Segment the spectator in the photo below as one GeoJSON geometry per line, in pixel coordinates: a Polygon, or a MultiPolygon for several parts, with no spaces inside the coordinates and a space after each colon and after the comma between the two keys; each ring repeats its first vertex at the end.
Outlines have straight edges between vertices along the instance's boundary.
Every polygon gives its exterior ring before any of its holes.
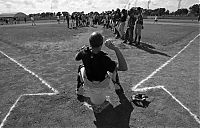
{"type": "Polygon", "coordinates": [[[135,41],[133,41],[137,44],[135,45],[140,45],[141,37],[141,31],[144,27],[143,26],[143,17],[141,13],[142,13],[142,10],[139,6],[137,9],[138,17],[136,21],[135,32],[135,41]],[[138,43],[137,41],[138,38],[138,43]]]}
{"type": "Polygon", "coordinates": [[[24,19],[25,25],[27,21],[26,17],[25,16],[24,19]]]}
{"type": "Polygon", "coordinates": [[[131,44],[133,43],[133,33],[136,19],[134,11],[134,8],[131,8],[128,13],[129,17],[128,21],[127,28],[125,36],[125,39],[123,43],[126,43],[128,39],[130,45],[131,44]]]}
{"type": "Polygon", "coordinates": [[[157,23],[158,19],[157,14],[156,16],[155,14],[154,23],[157,23]]]}
{"type": "Polygon", "coordinates": [[[14,20],[14,24],[17,24],[17,18],[15,17],[12,19],[14,20]]]}
{"type": "Polygon", "coordinates": [[[60,23],[60,17],[61,16],[57,15],[57,21],[59,25],[60,23]]]}
{"type": "Polygon", "coordinates": [[[117,9],[115,13],[114,18],[116,23],[114,24],[116,24],[115,27],[114,34],[116,34],[115,38],[117,39],[120,38],[120,34],[118,30],[119,30],[118,27],[119,29],[119,24],[121,16],[120,9],[117,9]]]}
{"type": "Polygon", "coordinates": [[[77,13],[75,16],[75,18],[76,28],[79,27],[79,18],[77,13]]]}
{"type": "Polygon", "coordinates": [[[127,12],[124,8],[121,13],[120,23],[119,24],[119,28],[120,38],[123,39],[124,39],[124,30],[125,24],[127,17],[127,12]]]}
{"type": "Polygon", "coordinates": [[[75,28],[75,18],[73,13],[71,16],[71,19],[72,20],[71,27],[74,28],[75,28]]]}
{"type": "Polygon", "coordinates": [[[32,15],[31,18],[32,26],[36,26],[34,17],[32,15]]]}

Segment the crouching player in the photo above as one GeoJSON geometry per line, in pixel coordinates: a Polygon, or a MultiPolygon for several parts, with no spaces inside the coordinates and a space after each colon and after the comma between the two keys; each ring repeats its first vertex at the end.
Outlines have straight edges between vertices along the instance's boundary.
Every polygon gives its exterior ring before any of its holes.
{"type": "Polygon", "coordinates": [[[99,113],[100,112],[109,105],[109,103],[106,99],[107,94],[109,90],[110,80],[114,83],[115,92],[119,95],[121,94],[119,93],[124,93],[123,89],[120,84],[118,76],[117,71],[125,71],[129,68],[127,68],[127,64],[122,54],[118,48],[113,44],[111,40],[106,40],[105,42],[105,46],[115,52],[118,59],[118,64],[109,57],[106,53],[101,50],[103,45],[103,37],[100,33],[96,32],[93,32],[90,37],[89,40],[90,46],[91,48],[88,47],[82,50],[75,56],[75,60],[78,61],[82,60],[83,64],[83,66],[79,66],[78,73],[78,79],[77,77],[78,82],[76,90],[77,95],[77,99],[81,102],[85,102],[85,98],[84,94],[86,94],[89,98],[93,107],[92,107],[94,111],[95,112],[99,113]]]}

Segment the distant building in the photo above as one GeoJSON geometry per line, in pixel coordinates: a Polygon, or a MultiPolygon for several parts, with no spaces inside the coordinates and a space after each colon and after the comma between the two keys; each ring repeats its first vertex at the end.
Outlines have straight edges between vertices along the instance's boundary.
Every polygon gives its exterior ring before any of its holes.
{"type": "Polygon", "coordinates": [[[4,13],[0,14],[0,24],[16,24],[21,22],[19,21],[24,21],[24,19],[28,16],[24,13],[20,12],[15,12],[17,13],[4,13]]]}

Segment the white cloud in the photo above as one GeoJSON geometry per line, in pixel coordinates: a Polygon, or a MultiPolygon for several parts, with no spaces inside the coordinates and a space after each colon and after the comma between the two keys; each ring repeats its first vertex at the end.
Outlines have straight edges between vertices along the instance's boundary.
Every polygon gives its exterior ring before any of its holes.
{"type": "Polygon", "coordinates": [[[92,5],[93,4],[92,0],[88,0],[87,3],[87,5],[92,5]]]}
{"type": "Polygon", "coordinates": [[[24,0],[23,2],[25,5],[26,6],[31,6],[32,8],[36,8],[35,3],[33,3],[33,2],[28,0],[24,0]]]}
{"type": "Polygon", "coordinates": [[[48,1],[46,0],[36,0],[37,3],[42,3],[48,1]]]}
{"type": "Polygon", "coordinates": [[[5,3],[6,8],[10,9],[12,5],[8,3],[5,3]]]}
{"type": "MultiPolygon", "coordinates": [[[[144,8],[147,8],[147,4],[148,0],[0,0],[0,13],[5,12],[15,12],[19,11],[27,13],[47,12],[51,11],[51,10],[55,12],[62,11],[67,11],[71,12],[78,11],[83,11],[87,12],[94,11],[105,11],[114,9],[118,8],[122,8],[126,7],[129,2],[131,2],[131,6],[140,6],[144,8]]],[[[160,8],[163,7],[170,10],[171,11],[177,10],[178,2],[178,0],[151,0],[150,7],[150,9],[160,8]]],[[[182,0],[181,7],[182,8],[188,8],[194,4],[199,3],[199,0],[182,0]]]]}
{"type": "MultiPolygon", "coordinates": [[[[152,0],[154,5],[151,6],[154,7],[160,7],[158,6],[164,7],[171,10],[177,10],[179,0],[161,0],[163,1],[159,0],[152,0]]],[[[199,0],[182,0],[181,3],[181,8],[188,8],[194,4],[200,3],[199,2],[199,0]]]]}

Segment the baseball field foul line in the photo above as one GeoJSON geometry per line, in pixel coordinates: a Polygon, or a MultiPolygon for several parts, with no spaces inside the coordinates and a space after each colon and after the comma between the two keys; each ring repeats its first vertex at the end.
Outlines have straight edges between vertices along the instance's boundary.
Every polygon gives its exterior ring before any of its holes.
{"type": "Polygon", "coordinates": [[[14,59],[10,57],[6,54],[4,52],[0,51],[0,53],[7,57],[8,58],[15,63],[21,67],[26,71],[30,73],[32,75],[39,79],[42,83],[52,90],[53,92],[58,93],[58,91],[52,87],[44,80],[35,73],[32,71],[31,71],[21,64],[14,59]]]}
{"type": "Polygon", "coordinates": [[[179,104],[186,110],[189,112],[189,113],[195,120],[196,121],[200,124],[200,120],[197,115],[193,114],[189,108],[188,108],[182,103],[163,86],[148,87],[140,88],[138,90],[138,87],[148,80],[150,79],[158,72],[167,65],[183,51],[197,38],[200,36],[200,34],[199,34],[193,39],[181,50],[173,57],[167,61],[153,72],[147,77],[141,81],[133,87],[131,88],[133,92],[134,91],[146,91],[152,89],[156,89],[161,88],[166,92],[179,104]]]}
{"type": "Polygon", "coordinates": [[[174,96],[173,95],[173,94],[168,91],[164,86],[154,86],[156,87],[152,87],[138,88],[133,91],[137,91],[142,92],[154,89],[162,89],[167,93],[177,102],[178,102],[178,104],[182,106],[185,110],[189,112],[189,113],[196,121],[197,122],[200,124],[200,120],[197,115],[193,114],[190,109],[189,109],[184,105],[174,96]]]}
{"type": "Polygon", "coordinates": [[[2,121],[1,126],[0,124],[0,128],[1,128],[5,125],[4,124],[6,121],[12,110],[14,109],[18,102],[21,98],[23,95],[20,95],[13,105],[12,106],[9,111],[6,115],[2,121]]]}
{"type": "Polygon", "coordinates": [[[186,110],[187,110],[194,119],[200,124],[200,120],[197,115],[193,114],[189,108],[188,108],[184,105],[173,95],[171,95],[173,94],[169,92],[166,88],[162,87],[162,89],[166,92],[177,102],[186,110]]]}
{"type": "MultiPolygon", "coordinates": [[[[194,114],[186,107],[177,99],[166,89],[165,90],[164,86],[149,87],[138,89],[136,88],[139,86],[149,79],[151,78],[159,71],[169,63],[184,50],[199,36],[200,36],[200,34],[198,35],[192,40],[179,52],[173,57],[157,69],[151,74],[146,78],[137,84],[136,86],[132,87],[132,90],[135,91],[145,91],[145,90],[161,88],[165,91],[170,95],[171,95],[174,100],[175,100],[185,109],[193,116],[198,123],[200,123],[200,122],[197,116],[194,114]]],[[[18,102],[21,98],[21,97],[25,96],[29,96],[44,95],[55,95],[59,93],[58,90],[57,90],[52,87],[44,80],[33,72],[31,71],[21,64],[14,59],[5,54],[4,52],[0,51],[1,55],[2,54],[21,67],[26,71],[28,72],[37,78],[44,84],[54,92],[55,93],[45,93],[29,94],[24,94],[20,95],[13,105],[12,106],[9,111],[6,115],[1,124],[0,127],[1,128],[3,127],[8,117],[12,111],[16,106],[18,102]]]]}
{"type": "Polygon", "coordinates": [[[44,93],[28,94],[24,94],[20,95],[13,105],[11,107],[9,110],[9,111],[6,115],[2,121],[1,125],[0,123],[0,128],[2,128],[4,125],[7,119],[11,113],[12,111],[16,106],[19,100],[24,96],[31,96],[46,95],[55,95],[59,93],[58,90],[57,90],[52,87],[44,80],[35,73],[28,69],[23,65],[18,62],[14,59],[10,57],[6,54],[4,52],[0,51],[0,53],[7,57],[8,58],[19,66],[23,68],[24,70],[28,72],[32,75],[39,79],[42,83],[53,91],[53,93],[44,93]]]}
{"type": "Polygon", "coordinates": [[[181,50],[173,57],[167,61],[157,69],[153,72],[147,77],[141,81],[133,87],[132,86],[132,91],[133,91],[139,86],[145,82],[150,79],[158,72],[167,65],[173,60],[183,51],[197,38],[200,36],[200,34],[199,34],[193,39],[181,50]]]}

